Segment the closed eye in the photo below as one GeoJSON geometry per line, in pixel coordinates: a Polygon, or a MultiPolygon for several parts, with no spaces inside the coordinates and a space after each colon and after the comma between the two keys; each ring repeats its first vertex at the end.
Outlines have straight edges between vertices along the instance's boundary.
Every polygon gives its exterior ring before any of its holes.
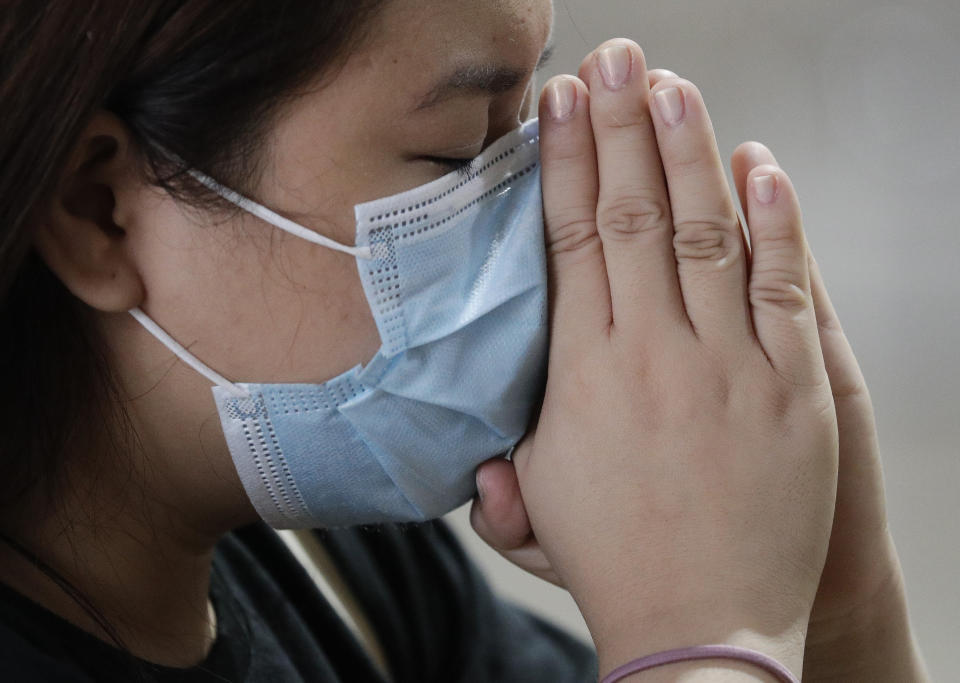
{"type": "Polygon", "coordinates": [[[472,165],[475,160],[474,158],[454,158],[426,156],[424,159],[443,166],[451,171],[455,170],[459,172],[461,176],[466,177],[472,175],[472,165]]]}

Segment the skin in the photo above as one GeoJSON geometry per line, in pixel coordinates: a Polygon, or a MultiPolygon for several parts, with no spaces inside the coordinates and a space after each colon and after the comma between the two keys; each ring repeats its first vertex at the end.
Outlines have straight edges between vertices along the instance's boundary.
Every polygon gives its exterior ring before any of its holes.
{"type": "MultiPolygon", "coordinates": [[[[90,123],[63,174],[62,188],[37,231],[36,245],[46,262],[76,296],[88,304],[107,342],[142,449],[125,454],[123,462],[71,468],[71,485],[56,512],[25,508],[21,517],[4,523],[79,586],[116,625],[134,654],[170,666],[189,666],[203,659],[215,633],[207,598],[213,544],[225,533],[258,518],[244,493],[223,438],[208,381],[175,358],[124,311],[138,305],[199,358],[231,380],[274,382],[321,382],[371,358],[379,347],[379,338],[352,257],[294,238],[249,215],[224,218],[188,210],[143,181],[137,171],[128,130],[108,112],[100,112],[90,123]],[[84,163],[112,144],[116,153],[92,165],[84,163]],[[83,201],[92,196],[109,196],[114,203],[83,201]]],[[[285,108],[271,133],[263,178],[252,193],[258,201],[339,242],[352,244],[354,235],[353,205],[422,185],[451,171],[423,156],[470,157],[529,117],[536,100],[532,74],[550,35],[553,8],[547,0],[416,0],[388,4],[372,29],[370,42],[353,52],[337,76],[285,108]],[[480,61],[509,66],[527,74],[516,87],[495,97],[476,94],[450,99],[432,108],[407,114],[436,81],[461,63],[480,61]]],[[[3,580],[96,635],[105,636],[80,609],[27,564],[5,549],[3,580]]]]}
{"type": "MultiPolygon", "coordinates": [[[[72,487],[56,512],[25,508],[20,519],[7,520],[20,537],[46,550],[46,559],[73,580],[116,623],[134,654],[170,666],[190,666],[204,657],[216,633],[207,598],[213,544],[228,530],[255,520],[226,449],[206,380],[174,358],[124,312],[138,305],[197,356],[230,379],[270,382],[321,382],[371,358],[380,344],[351,258],[283,234],[252,217],[238,216],[226,221],[183,208],[142,180],[136,171],[131,140],[121,121],[100,111],[82,137],[37,233],[36,248],[69,289],[91,307],[110,349],[140,444],[122,463],[72,468],[72,487]],[[108,189],[112,203],[76,201],[108,189]],[[112,157],[97,156],[107,140],[116,148],[112,157]]],[[[274,128],[262,178],[252,194],[257,200],[342,243],[353,242],[353,205],[429,182],[447,170],[421,156],[471,157],[530,115],[535,93],[532,70],[546,42],[552,21],[552,5],[544,0],[421,0],[392,4],[377,20],[390,30],[372,30],[373,41],[357,50],[334,80],[289,106],[274,128]],[[421,112],[406,113],[434,80],[462,60],[494,60],[530,74],[514,89],[497,97],[465,96],[421,112]]],[[[503,549],[503,528],[522,540],[526,556],[542,562],[539,545],[531,546],[526,509],[510,484],[518,475],[498,464],[507,516],[491,501],[481,534],[503,549]]],[[[14,556],[3,563],[3,580],[89,631],[104,636],[75,605],[14,556]]],[[[758,145],[739,149],[733,161],[739,185],[755,166],[774,163],[758,145]]],[[[648,80],[669,79],[671,73],[651,71],[648,80]]],[[[702,152],[712,140],[712,131],[698,142],[702,152]]],[[[619,162],[627,167],[637,160],[628,154],[619,162]]],[[[571,281],[552,265],[552,277],[571,281]]],[[[542,564],[540,572],[556,576],[551,566],[542,564]]],[[[594,85],[581,69],[584,89],[594,85]]],[[[651,311],[664,303],[651,298],[651,311]]]]}
{"type": "MultiPolygon", "coordinates": [[[[780,362],[804,347],[803,329],[787,332],[794,348],[778,348],[777,309],[787,305],[802,319],[807,303],[812,310],[839,431],[837,498],[829,549],[810,610],[807,638],[796,662],[802,661],[804,680],[927,680],[923,662],[910,631],[902,572],[887,524],[878,443],[869,392],[802,234],[799,211],[785,175],[770,150],[755,141],[739,146],[731,159],[737,192],[753,234],[739,269],[728,267],[738,259],[737,239],[730,239],[705,258],[689,259],[689,224],[670,224],[669,213],[715,216],[716,223],[698,227],[702,234],[737,232],[709,118],[694,85],[663,69],[646,72],[643,51],[630,41],[608,41],[584,59],[576,81],[585,101],[572,120],[550,123],[551,88],[568,76],[548,83],[541,101],[545,199],[558,196],[552,231],[563,235],[552,253],[551,270],[562,282],[571,250],[582,261],[591,261],[586,252],[599,236],[609,263],[593,267],[609,276],[587,300],[571,285],[567,308],[583,307],[568,320],[587,317],[586,308],[603,310],[603,299],[610,300],[608,338],[593,338],[593,344],[611,341],[618,326],[629,330],[636,307],[644,310],[644,324],[655,331],[670,320],[670,301],[678,296],[677,289],[661,283],[677,282],[685,305],[684,320],[700,332],[717,326],[711,315],[718,309],[726,315],[711,341],[716,354],[744,334],[738,331],[739,301],[749,300],[753,332],[745,337],[763,346],[771,362],[780,362]],[[623,90],[611,94],[604,84],[597,57],[604,48],[622,44],[634,52],[635,79],[623,90]],[[653,94],[675,86],[683,90],[689,112],[682,125],[669,126],[649,103],[653,94]],[[759,174],[776,176],[786,195],[770,210],[750,194],[748,179],[759,174]],[[566,173],[573,160],[582,166],[569,174],[588,179],[600,172],[599,194],[571,194],[566,173]],[[624,147],[632,168],[651,169],[655,175],[625,186],[616,183],[626,172],[620,160],[624,147]],[[769,234],[780,235],[777,241],[793,259],[773,266],[764,251],[769,234]],[[625,280],[644,283],[631,289],[636,300],[617,307],[617,292],[625,280]],[[685,192],[690,176],[703,180],[700,193],[711,201],[697,203],[685,192]],[[784,272],[808,292],[798,301],[785,291],[784,272]],[[597,213],[568,228],[582,205],[597,204],[597,213]],[[620,252],[645,247],[632,255],[641,265],[620,264],[620,252]],[[659,185],[655,171],[662,168],[668,180],[669,196],[659,185]],[[652,285],[659,299],[652,307],[644,295],[652,285]],[[651,200],[669,208],[650,213],[651,200]],[[638,199],[635,187],[654,188],[638,199]],[[613,178],[613,189],[603,187],[604,177],[613,178]],[[617,229],[633,224],[634,234],[617,229]],[[650,251],[668,255],[650,259],[650,251]],[[719,267],[703,269],[703,261],[719,267]],[[768,279],[773,271],[782,281],[768,279]],[[677,168],[678,157],[688,162],[677,168]]],[[[477,470],[482,499],[475,500],[470,519],[478,533],[509,560],[556,585],[569,585],[561,569],[566,558],[541,546],[527,510],[537,491],[517,474],[534,466],[538,437],[534,431],[518,448],[513,462],[490,461],[477,470]]],[[[685,383],[668,353],[682,339],[660,339],[656,348],[632,343],[633,354],[652,356],[654,366],[671,367],[671,393],[681,394],[709,383],[702,374],[685,383]]],[[[555,302],[553,337],[566,339],[584,331],[571,321],[562,329],[556,321],[564,304],[555,302]]],[[[676,530],[674,525],[657,522],[656,510],[633,510],[633,519],[648,519],[650,528],[676,530]]],[[[565,478],[576,480],[575,468],[558,464],[559,454],[539,455],[565,478]]],[[[606,441],[597,439],[583,449],[591,464],[589,476],[596,476],[596,457],[606,441]]],[[[623,504],[652,493],[648,481],[640,481],[623,504]]],[[[691,663],[663,671],[664,680],[699,667],[691,663]]],[[[673,445],[691,440],[689,424],[675,430],[673,445]]],[[[715,429],[702,451],[716,451],[723,432],[715,429]]],[[[696,627],[686,623],[675,642],[690,642],[696,627]]],[[[651,563],[645,549],[656,547],[648,533],[638,564],[651,563]]],[[[697,420],[708,420],[713,405],[700,405],[697,420]]],[[[591,408],[583,398],[566,420],[591,408]]],[[[628,420],[644,423],[642,402],[628,420]]],[[[574,345],[577,355],[590,355],[592,344],[574,345]]],[[[643,379],[655,388],[657,374],[647,369],[643,379]]],[[[692,584],[710,573],[702,569],[687,577],[692,584]]],[[[606,395],[605,414],[621,402],[606,395]]],[[[619,363],[618,372],[629,372],[632,358],[619,363]]],[[[670,591],[683,582],[682,573],[672,577],[670,591]]],[[[622,462],[618,477],[623,480],[630,467],[622,462]]],[[[650,446],[642,430],[632,438],[650,446]]],[[[660,422],[646,431],[670,431],[660,422]]],[[[617,526],[604,511],[603,526],[617,526]]],[[[628,641],[623,657],[636,655],[628,641]]],[[[702,609],[696,613],[697,626],[705,621],[702,609]]],[[[709,556],[714,569],[722,553],[709,556]]],[[[579,364],[572,359],[561,377],[579,364]]],[[[698,505],[708,504],[709,496],[699,495],[698,505]]],[[[642,621],[630,635],[644,632],[642,621]]],[[[723,531],[718,519],[711,531],[723,531]]]]}

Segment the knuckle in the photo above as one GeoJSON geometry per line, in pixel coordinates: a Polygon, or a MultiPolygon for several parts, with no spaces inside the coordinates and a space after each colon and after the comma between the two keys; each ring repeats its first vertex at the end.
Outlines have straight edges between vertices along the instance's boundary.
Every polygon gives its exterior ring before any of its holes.
{"type": "Polygon", "coordinates": [[[797,313],[813,305],[809,296],[797,283],[802,280],[798,273],[788,268],[767,267],[751,274],[749,293],[751,305],[758,307],[771,306],[797,313]]]}
{"type": "Polygon", "coordinates": [[[697,153],[687,156],[675,156],[665,160],[665,164],[669,169],[670,175],[680,178],[698,177],[704,175],[712,163],[710,157],[702,151],[697,151],[697,153]]]}
{"type": "Polygon", "coordinates": [[[754,405],[751,409],[752,413],[760,417],[761,421],[773,425],[778,425],[785,430],[796,428],[791,426],[798,414],[811,415],[824,413],[828,415],[833,408],[829,387],[820,382],[812,382],[801,376],[791,376],[772,366],[768,368],[769,376],[768,381],[759,383],[752,393],[754,405]]]}
{"type": "Polygon", "coordinates": [[[608,112],[601,119],[600,124],[604,131],[618,133],[623,132],[628,134],[647,135],[652,129],[652,122],[649,116],[638,110],[626,112],[622,109],[608,112]]]}
{"type": "Polygon", "coordinates": [[[803,372],[790,373],[769,363],[763,363],[762,369],[756,366],[750,374],[749,391],[744,394],[745,400],[740,409],[756,423],[766,429],[776,430],[790,441],[805,439],[822,419],[829,420],[833,414],[833,402],[828,381],[825,377],[821,380],[814,379],[803,372]]]}
{"type": "Polygon", "coordinates": [[[753,394],[756,404],[753,408],[753,412],[758,416],[761,422],[774,425],[782,424],[786,421],[793,409],[793,405],[796,400],[796,390],[778,374],[773,381],[763,383],[759,389],[753,394]]]}
{"type": "Polygon", "coordinates": [[[664,165],[670,176],[678,178],[692,178],[702,182],[712,182],[715,176],[713,167],[714,163],[714,152],[706,145],[699,145],[688,150],[673,150],[673,153],[665,156],[664,165]]]}
{"type": "Polygon", "coordinates": [[[846,381],[831,382],[831,392],[835,401],[842,401],[863,400],[870,401],[869,391],[864,381],[859,378],[844,378],[846,381]]]}
{"type": "Polygon", "coordinates": [[[698,398],[697,409],[702,415],[702,405],[714,406],[717,410],[727,411],[733,400],[734,384],[732,380],[727,374],[720,372],[714,372],[705,374],[699,388],[701,393],[698,398]]]}
{"type": "Polygon", "coordinates": [[[542,157],[541,161],[543,169],[544,182],[548,182],[552,170],[556,168],[565,169],[568,165],[573,164],[593,162],[588,147],[575,140],[564,138],[560,140],[554,140],[547,134],[542,136],[542,157]]]}
{"type": "Polygon", "coordinates": [[[767,253],[798,253],[804,249],[804,240],[802,231],[793,226],[758,226],[754,231],[754,239],[758,248],[767,253]]]}
{"type": "Polygon", "coordinates": [[[598,239],[593,215],[581,209],[572,209],[560,212],[547,218],[547,248],[553,254],[580,251],[598,239]]]}
{"type": "Polygon", "coordinates": [[[726,218],[713,220],[683,220],[675,223],[674,248],[678,261],[714,261],[719,262],[738,254],[741,244],[741,239],[738,233],[739,224],[726,218]]]}
{"type": "Polygon", "coordinates": [[[643,233],[667,229],[670,224],[669,218],[670,214],[668,206],[665,201],[642,196],[621,198],[601,204],[598,208],[598,224],[605,236],[631,238],[643,233]]]}
{"type": "Polygon", "coordinates": [[[818,329],[822,334],[841,338],[845,338],[845,334],[838,318],[832,315],[822,315],[824,316],[819,316],[817,321],[818,329]]]}

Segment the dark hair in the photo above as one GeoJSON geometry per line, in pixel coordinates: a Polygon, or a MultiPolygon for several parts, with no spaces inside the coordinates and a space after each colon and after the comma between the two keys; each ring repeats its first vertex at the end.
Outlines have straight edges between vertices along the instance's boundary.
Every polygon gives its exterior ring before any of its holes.
{"type": "Polygon", "coordinates": [[[0,26],[0,221],[0,383],[7,398],[0,406],[0,506],[7,506],[35,483],[53,480],[60,458],[80,453],[95,434],[115,424],[117,406],[101,344],[91,328],[85,306],[73,297],[30,248],[31,232],[55,186],[69,153],[91,116],[101,107],[118,116],[128,127],[142,156],[145,177],[183,201],[208,207],[218,200],[162,154],[165,149],[240,191],[250,193],[257,180],[261,146],[280,103],[298,96],[298,89],[334,68],[383,0],[269,0],[17,0],[5,1],[0,26]]]}
{"type": "Polygon", "coordinates": [[[248,194],[259,178],[260,152],[279,106],[303,93],[297,91],[331,73],[362,38],[382,0],[12,0],[4,0],[0,22],[0,206],[0,385],[6,397],[0,404],[0,511],[6,511],[29,491],[44,492],[50,505],[64,460],[119,447],[118,439],[132,439],[102,342],[97,336],[88,307],[71,295],[31,248],[31,234],[54,192],[67,159],[90,118],[102,108],[113,113],[128,126],[140,157],[145,178],[183,201],[210,208],[218,202],[163,153],[167,150],[226,184],[248,194]]]}

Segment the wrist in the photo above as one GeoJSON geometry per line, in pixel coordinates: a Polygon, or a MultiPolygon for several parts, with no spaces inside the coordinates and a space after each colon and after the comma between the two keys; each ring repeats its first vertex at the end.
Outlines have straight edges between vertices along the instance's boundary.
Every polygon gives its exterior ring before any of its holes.
{"type": "Polygon", "coordinates": [[[780,683],[775,677],[764,669],[750,663],[733,659],[716,659],[710,660],[672,663],[623,677],[618,683],[675,683],[679,681],[686,683],[780,683]]]}
{"type": "Polygon", "coordinates": [[[911,629],[902,574],[898,566],[881,588],[871,599],[863,601],[855,608],[831,617],[821,617],[811,621],[804,655],[806,679],[811,681],[836,679],[883,681],[928,680],[920,653],[911,629]]]}
{"type": "MultiPolygon", "coordinates": [[[[799,679],[802,673],[806,630],[806,618],[799,617],[777,625],[760,623],[755,615],[743,616],[739,613],[723,611],[704,605],[692,610],[674,609],[655,615],[647,614],[633,618],[607,619],[591,630],[597,650],[601,678],[622,665],[643,656],[677,648],[699,645],[726,644],[752,649],[773,658],[789,669],[799,679]]],[[[624,681],[650,683],[674,681],[681,675],[692,683],[699,680],[735,683],[776,681],[775,677],[759,666],[736,659],[715,659],[672,663],[625,677],[624,681]],[[705,678],[697,677],[700,671],[705,678]]]]}
{"type": "Polygon", "coordinates": [[[800,679],[780,662],[754,649],[726,644],[712,644],[672,649],[642,656],[615,669],[601,679],[601,683],[620,683],[629,676],[645,673],[645,682],[650,683],[661,680],[674,681],[681,677],[685,681],[737,682],[744,681],[772,680],[776,683],[797,683],[800,679]],[[665,673],[662,668],[670,664],[686,666],[675,666],[665,673]]]}

